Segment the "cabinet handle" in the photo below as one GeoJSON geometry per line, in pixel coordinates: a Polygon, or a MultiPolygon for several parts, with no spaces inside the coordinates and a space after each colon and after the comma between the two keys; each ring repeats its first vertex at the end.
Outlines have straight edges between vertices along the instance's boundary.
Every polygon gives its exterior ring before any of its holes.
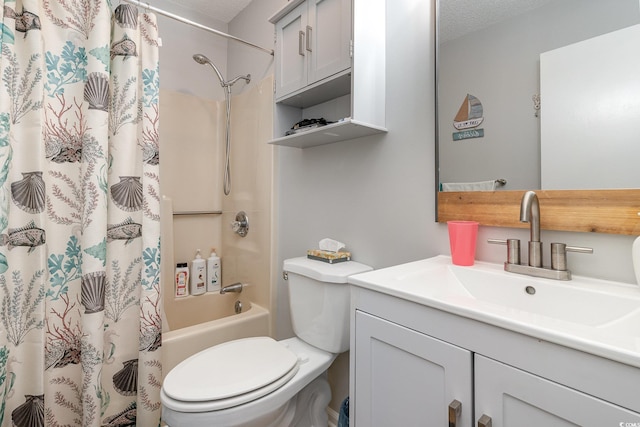
{"type": "Polygon", "coordinates": [[[457,420],[461,413],[461,409],[462,405],[460,401],[456,400],[454,400],[449,404],[448,409],[448,422],[449,427],[456,427],[457,425],[457,420]]]}
{"type": "Polygon", "coordinates": [[[306,50],[310,52],[312,52],[311,44],[312,32],[312,27],[308,25],[306,27],[306,37],[307,35],[306,42],[306,50]]]}
{"type": "Polygon", "coordinates": [[[305,32],[304,32],[300,30],[299,33],[299,55],[301,56],[305,56],[304,49],[304,44],[305,32]]]}
{"type": "Polygon", "coordinates": [[[483,414],[478,421],[477,426],[480,427],[492,427],[492,421],[491,417],[490,417],[485,414],[483,414]]]}

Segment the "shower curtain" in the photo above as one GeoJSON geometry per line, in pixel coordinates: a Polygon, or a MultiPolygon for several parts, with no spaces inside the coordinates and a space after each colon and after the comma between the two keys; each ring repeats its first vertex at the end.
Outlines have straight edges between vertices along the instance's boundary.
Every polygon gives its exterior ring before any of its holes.
{"type": "Polygon", "coordinates": [[[5,426],[158,426],[160,411],[161,360],[159,192],[158,92],[159,88],[157,28],[154,15],[140,13],[127,3],[119,5],[113,14],[109,0],[1,0],[0,105],[0,425],[5,426]]]}

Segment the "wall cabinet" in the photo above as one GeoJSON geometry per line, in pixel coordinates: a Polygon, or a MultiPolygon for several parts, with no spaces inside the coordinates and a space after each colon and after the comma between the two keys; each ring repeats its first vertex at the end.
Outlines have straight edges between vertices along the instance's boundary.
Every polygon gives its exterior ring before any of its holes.
{"type": "Polygon", "coordinates": [[[307,0],[296,7],[275,23],[277,67],[275,71],[276,82],[275,93],[276,99],[280,99],[304,87],[351,68],[351,0],[307,0]]]}
{"type": "Polygon", "coordinates": [[[356,138],[386,131],[385,127],[385,0],[292,0],[269,19],[275,26],[275,80],[274,139],[269,143],[302,148],[356,138]],[[331,124],[289,135],[285,134],[301,119],[323,118],[331,124]]]}
{"type": "Polygon", "coordinates": [[[351,364],[351,425],[366,427],[397,425],[524,427],[544,427],[627,425],[640,425],[640,399],[636,398],[640,376],[638,369],[509,331],[370,290],[352,287],[351,364]]]}

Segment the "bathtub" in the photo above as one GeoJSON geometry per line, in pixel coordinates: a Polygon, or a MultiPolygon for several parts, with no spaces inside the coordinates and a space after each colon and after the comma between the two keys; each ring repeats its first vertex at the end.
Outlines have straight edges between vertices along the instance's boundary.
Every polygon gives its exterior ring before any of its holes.
{"type": "MultiPolygon", "coordinates": [[[[176,329],[163,331],[162,344],[163,376],[179,363],[188,357],[211,346],[235,339],[256,336],[269,336],[269,314],[268,310],[254,303],[243,301],[243,311],[239,314],[229,314],[220,318],[176,329]]],[[[229,307],[234,308],[234,302],[230,302],[229,307]]],[[[202,298],[198,297],[186,297],[190,299],[202,298]]],[[[167,321],[171,325],[171,317],[167,321]]]]}

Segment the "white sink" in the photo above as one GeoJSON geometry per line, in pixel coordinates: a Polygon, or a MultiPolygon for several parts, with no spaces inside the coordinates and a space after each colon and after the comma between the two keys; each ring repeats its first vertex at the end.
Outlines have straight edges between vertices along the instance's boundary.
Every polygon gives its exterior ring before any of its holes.
{"type": "Polygon", "coordinates": [[[502,264],[478,262],[472,267],[454,266],[446,255],[352,276],[348,281],[358,286],[393,295],[408,300],[564,345],[635,365],[640,367],[640,287],[636,285],[593,279],[574,275],[572,281],[560,281],[530,277],[504,271],[502,264]]]}
{"type": "Polygon", "coordinates": [[[601,326],[621,318],[640,309],[640,295],[629,295],[627,286],[612,286],[611,282],[595,281],[576,276],[571,282],[531,278],[501,271],[488,271],[483,265],[476,269],[451,265],[448,269],[450,273],[471,297],[479,301],[537,315],[588,326],[601,326]]]}

